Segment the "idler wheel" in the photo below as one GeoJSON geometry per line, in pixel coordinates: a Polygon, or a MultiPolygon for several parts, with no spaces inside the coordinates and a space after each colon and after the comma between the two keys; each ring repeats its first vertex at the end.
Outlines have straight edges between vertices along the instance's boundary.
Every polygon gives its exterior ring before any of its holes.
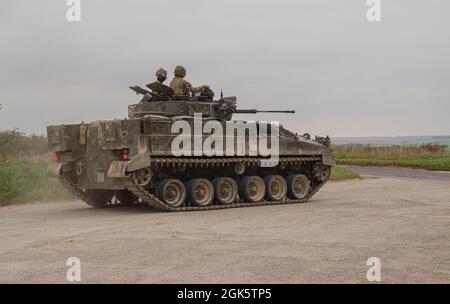
{"type": "Polygon", "coordinates": [[[287,177],[288,193],[289,198],[294,199],[302,199],[306,198],[310,191],[310,182],[308,178],[304,175],[298,174],[294,174],[287,177]]]}
{"type": "Polygon", "coordinates": [[[220,204],[229,204],[233,203],[236,199],[238,194],[238,188],[237,184],[235,180],[229,177],[220,177],[213,180],[213,183],[215,195],[215,201],[220,204]]]}
{"type": "Polygon", "coordinates": [[[144,169],[140,169],[135,172],[134,173],[134,178],[137,184],[143,187],[144,187],[150,184],[153,175],[151,169],[149,168],[142,168],[144,169]]]}
{"type": "Polygon", "coordinates": [[[264,180],[266,187],[266,198],[271,201],[280,201],[284,199],[287,193],[287,183],[283,176],[277,175],[271,175],[265,177],[264,180]]]}
{"type": "Polygon", "coordinates": [[[245,176],[241,181],[239,186],[240,190],[240,196],[247,202],[258,202],[263,199],[265,195],[266,189],[264,181],[261,177],[257,176],[245,176]]]}
{"type": "Polygon", "coordinates": [[[200,178],[190,180],[186,185],[188,201],[193,204],[200,207],[207,206],[211,204],[214,198],[214,187],[212,183],[208,179],[200,178]]]}
{"type": "Polygon", "coordinates": [[[181,206],[185,202],[186,196],[186,189],[184,185],[180,180],[176,179],[164,179],[159,185],[157,189],[157,194],[160,200],[166,204],[172,207],[177,207],[181,206]]]}
{"type": "Polygon", "coordinates": [[[88,197],[89,197],[90,201],[91,202],[87,202],[87,204],[95,208],[101,208],[106,207],[107,204],[110,203],[113,197],[114,193],[114,191],[110,190],[88,189],[85,192],[88,197]]]}

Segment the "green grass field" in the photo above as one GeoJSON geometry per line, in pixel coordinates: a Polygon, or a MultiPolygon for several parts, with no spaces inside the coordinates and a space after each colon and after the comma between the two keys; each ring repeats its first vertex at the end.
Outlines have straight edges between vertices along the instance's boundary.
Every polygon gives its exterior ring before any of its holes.
{"type": "Polygon", "coordinates": [[[360,178],[359,174],[343,167],[335,166],[334,168],[333,166],[331,173],[330,180],[337,181],[345,180],[354,179],[360,178]]]}
{"type": "Polygon", "coordinates": [[[338,164],[372,166],[392,166],[444,171],[450,171],[450,153],[447,146],[443,145],[430,145],[408,146],[404,147],[400,146],[390,147],[366,147],[358,149],[344,148],[338,148],[334,149],[334,154],[337,160],[338,164]]]}

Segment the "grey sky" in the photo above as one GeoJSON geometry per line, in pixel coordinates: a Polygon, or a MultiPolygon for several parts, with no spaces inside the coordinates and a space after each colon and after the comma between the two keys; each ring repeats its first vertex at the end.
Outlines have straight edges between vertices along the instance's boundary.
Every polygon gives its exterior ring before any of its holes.
{"type": "MultiPolygon", "coordinates": [[[[58,0],[25,1],[21,0],[1,0],[0,5],[0,103],[4,105],[0,113],[0,129],[17,127],[26,132],[44,133],[45,125],[126,117],[127,105],[140,100],[127,86],[134,84],[144,84],[154,80],[154,71],[161,66],[171,71],[180,63],[188,69],[187,78],[194,84],[210,84],[218,97],[221,87],[226,95],[237,95],[240,108],[283,109],[296,109],[296,115],[258,115],[258,119],[277,120],[295,132],[337,136],[437,135],[450,133],[450,18],[450,0],[382,0],[382,23],[366,22],[366,0],[279,0],[275,1],[255,0],[186,0],[126,1],[82,0],[82,22],[69,23],[66,19],[66,1],[58,0]]],[[[253,118],[242,114],[239,118],[253,118]]]]}

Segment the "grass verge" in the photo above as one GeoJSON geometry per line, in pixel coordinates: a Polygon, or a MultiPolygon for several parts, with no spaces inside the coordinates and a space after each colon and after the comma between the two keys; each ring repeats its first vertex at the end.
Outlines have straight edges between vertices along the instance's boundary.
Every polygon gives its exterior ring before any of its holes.
{"type": "Polygon", "coordinates": [[[389,166],[406,167],[411,168],[432,170],[439,171],[450,171],[450,157],[442,157],[439,156],[435,157],[412,158],[400,159],[394,159],[372,158],[374,159],[366,158],[338,158],[337,161],[338,164],[352,165],[369,166],[389,166]]]}
{"type": "Polygon", "coordinates": [[[357,173],[353,171],[342,167],[336,166],[332,168],[331,173],[330,180],[337,181],[345,180],[354,179],[360,178],[360,175],[357,173]]]}

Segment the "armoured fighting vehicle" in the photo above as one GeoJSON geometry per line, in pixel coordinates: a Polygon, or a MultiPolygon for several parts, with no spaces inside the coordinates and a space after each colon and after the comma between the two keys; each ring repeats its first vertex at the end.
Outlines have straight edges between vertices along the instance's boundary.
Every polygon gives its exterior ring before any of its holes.
{"type": "MultiPolygon", "coordinates": [[[[223,97],[213,101],[213,93],[202,96],[174,96],[170,88],[163,85],[149,84],[149,90],[137,86],[129,87],[143,97],[139,103],[128,106],[128,118],[119,120],[96,121],[91,123],[47,126],[49,148],[53,153],[53,162],[48,171],[49,175],[58,178],[65,187],[91,207],[103,207],[113,204],[131,205],[142,203],[163,211],[190,211],[306,202],[323,186],[330,176],[330,168],[336,164],[330,149],[329,137],[316,137],[312,140],[308,134],[298,135],[279,125],[277,133],[279,155],[276,161],[269,162],[270,156],[262,153],[259,146],[255,149],[249,129],[242,133],[235,131],[214,138],[223,140],[221,145],[214,141],[215,154],[207,156],[196,150],[194,142],[205,144],[211,134],[195,133],[196,123],[203,127],[214,120],[214,130],[226,128],[235,113],[258,113],[258,110],[238,110],[235,97],[223,97]],[[179,125],[190,127],[192,137],[182,137],[189,140],[178,146],[184,149],[182,155],[173,151],[174,140],[180,140],[179,125]],[[240,149],[236,148],[241,141],[240,149]]],[[[272,125],[267,126],[265,134],[262,122],[255,122],[258,139],[267,133],[267,147],[275,145],[274,136],[269,135],[272,125]]]]}

